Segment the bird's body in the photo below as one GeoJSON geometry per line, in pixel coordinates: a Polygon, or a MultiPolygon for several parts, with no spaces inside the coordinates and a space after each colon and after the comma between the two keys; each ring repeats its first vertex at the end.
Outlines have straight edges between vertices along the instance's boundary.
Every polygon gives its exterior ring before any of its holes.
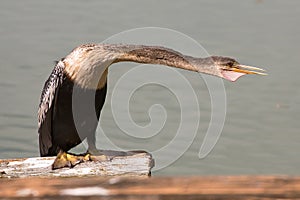
{"type": "MultiPolygon", "coordinates": [[[[40,139],[40,152],[41,156],[56,156],[61,149],[66,152],[70,149],[79,144],[86,138],[88,138],[89,146],[94,148],[95,142],[95,132],[98,122],[100,116],[100,112],[104,104],[107,88],[106,84],[100,89],[96,89],[82,88],[71,80],[65,72],[61,71],[59,75],[55,75],[57,71],[55,68],[52,75],[56,77],[58,82],[59,82],[53,95],[52,105],[44,105],[49,106],[50,110],[45,113],[40,113],[45,120],[44,124],[40,124],[40,139]],[[95,109],[96,118],[88,112],[91,106],[83,103],[79,106],[78,106],[76,111],[79,115],[74,122],[73,109],[74,102],[72,102],[73,92],[77,93],[76,97],[83,101],[87,96],[94,97],[95,109]]],[[[48,94],[43,94],[42,99],[46,99],[48,94]]],[[[49,79],[45,86],[50,83],[52,79],[49,79]]],[[[41,105],[46,101],[41,100],[41,105]]]]}
{"type": "MultiPolygon", "coordinates": [[[[77,47],[68,55],[57,63],[45,84],[41,97],[38,114],[39,124],[39,143],[41,156],[53,156],[69,150],[79,144],[86,138],[89,146],[89,150],[92,151],[96,149],[95,142],[95,132],[106,96],[108,67],[112,64],[117,62],[128,61],[143,63],[159,64],[218,76],[233,81],[245,74],[263,74],[259,72],[246,69],[261,70],[257,68],[241,65],[231,58],[215,56],[204,58],[197,58],[184,55],[176,51],[167,48],[155,46],[131,45],[95,44],[88,44],[77,47]],[[93,99],[92,103],[89,101],[85,102],[86,99],[93,99]]],[[[62,167],[59,165],[53,168],[62,167]]]]}

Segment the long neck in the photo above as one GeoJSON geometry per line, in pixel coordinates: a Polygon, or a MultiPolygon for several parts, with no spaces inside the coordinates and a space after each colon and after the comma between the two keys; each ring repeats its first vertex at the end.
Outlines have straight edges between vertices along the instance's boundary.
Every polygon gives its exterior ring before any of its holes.
{"type": "Polygon", "coordinates": [[[125,45],[121,44],[117,45],[113,44],[89,44],[80,46],[73,50],[66,58],[62,60],[65,66],[64,70],[69,77],[75,82],[84,88],[101,88],[106,84],[107,68],[114,63],[127,61],[140,63],[165,65],[177,68],[214,75],[219,75],[217,69],[214,65],[213,59],[209,57],[205,58],[197,58],[184,55],[176,51],[164,47],[156,46],[132,45],[125,45]]]}
{"type": "Polygon", "coordinates": [[[184,55],[179,52],[164,47],[156,46],[131,45],[130,45],[119,46],[119,49],[123,49],[124,53],[113,62],[129,61],[134,62],[152,64],[156,64],[165,65],[173,67],[197,72],[208,73],[212,74],[212,69],[213,71],[214,65],[213,61],[210,57],[204,58],[197,58],[189,56],[184,55]]]}

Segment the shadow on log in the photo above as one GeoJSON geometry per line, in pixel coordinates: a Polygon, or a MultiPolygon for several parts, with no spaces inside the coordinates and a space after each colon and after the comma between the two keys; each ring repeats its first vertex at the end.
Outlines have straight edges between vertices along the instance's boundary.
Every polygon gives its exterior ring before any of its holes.
{"type": "Polygon", "coordinates": [[[111,159],[103,161],[88,161],[78,164],[72,168],[64,168],[60,169],[52,170],[51,166],[55,159],[55,157],[39,157],[20,159],[0,160],[0,177],[5,178],[5,177],[9,178],[30,177],[34,176],[43,177],[52,177],[95,176],[112,176],[116,175],[121,176],[147,176],[151,175],[151,170],[154,165],[154,161],[152,157],[148,152],[142,151],[129,151],[127,152],[102,150],[102,153],[110,157],[111,159]]]}

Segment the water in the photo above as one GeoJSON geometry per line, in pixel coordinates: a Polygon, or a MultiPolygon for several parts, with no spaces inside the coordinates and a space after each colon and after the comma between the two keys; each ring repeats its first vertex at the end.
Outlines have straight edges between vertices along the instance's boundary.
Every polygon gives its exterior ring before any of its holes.
{"type": "MultiPolygon", "coordinates": [[[[199,150],[208,127],[211,113],[210,97],[204,82],[199,80],[197,74],[182,72],[191,82],[199,99],[201,112],[200,125],[192,144],[180,159],[167,167],[154,173],[159,175],[222,174],[284,174],[299,175],[300,159],[299,160],[300,144],[299,124],[300,104],[299,81],[298,77],[300,60],[300,30],[299,26],[300,10],[300,2],[295,0],[285,1],[275,0],[269,1],[265,0],[259,1],[251,0],[238,2],[232,1],[164,1],[149,1],[141,3],[137,1],[116,1],[112,2],[90,1],[86,2],[78,1],[60,1],[55,3],[35,1],[27,1],[25,5],[14,1],[2,1],[0,11],[0,106],[0,158],[9,158],[38,156],[37,131],[37,108],[42,87],[56,60],[66,55],[71,49],[80,44],[90,42],[100,42],[115,34],[132,28],[154,26],[172,29],[182,32],[202,44],[210,54],[234,56],[241,62],[262,67],[268,71],[269,75],[265,77],[250,76],[242,78],[235,83],[225,82],[227,101],[227,111],[225,124],[220,139],[211,153],[201,161],[198,157],[199,150]]],[[[121,76],[130,69],[131,64],[122,64],[123,68],[119,65],[110,69],[109,91],[101,122],[102,130],[116,146],[126,149],[143,149],[154,151],[168,144],[174,137],[180,121],[180,108],[175,96],[168,89],[155,85],[146,85],[135,92],[129,104],[132,117],[139,126],[147,125],[150,121],[148,110],[153,104],[161,104],[169,114],[164,128],[156,136],[146,139],[132,137],[123,133],[113,120],[110,102],[113,88],[121,76]]],[[[161,113],[153,111],[153,117],[158,117],[161,113]]],[[[185,145],[184,138],[178,148],[185,145]]],[[[171,151],[169,157],[173,156],[171,151]]]]}

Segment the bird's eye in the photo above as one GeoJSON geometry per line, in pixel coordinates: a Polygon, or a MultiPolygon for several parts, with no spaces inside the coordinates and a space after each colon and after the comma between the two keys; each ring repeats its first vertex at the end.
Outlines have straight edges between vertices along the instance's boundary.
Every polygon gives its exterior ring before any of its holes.
{"type": "Polygon", "coordinates": [[[233,62],[229,62],[225,64],[227,65],[225,66],[232,67],[234,63],[233,62]]]}

